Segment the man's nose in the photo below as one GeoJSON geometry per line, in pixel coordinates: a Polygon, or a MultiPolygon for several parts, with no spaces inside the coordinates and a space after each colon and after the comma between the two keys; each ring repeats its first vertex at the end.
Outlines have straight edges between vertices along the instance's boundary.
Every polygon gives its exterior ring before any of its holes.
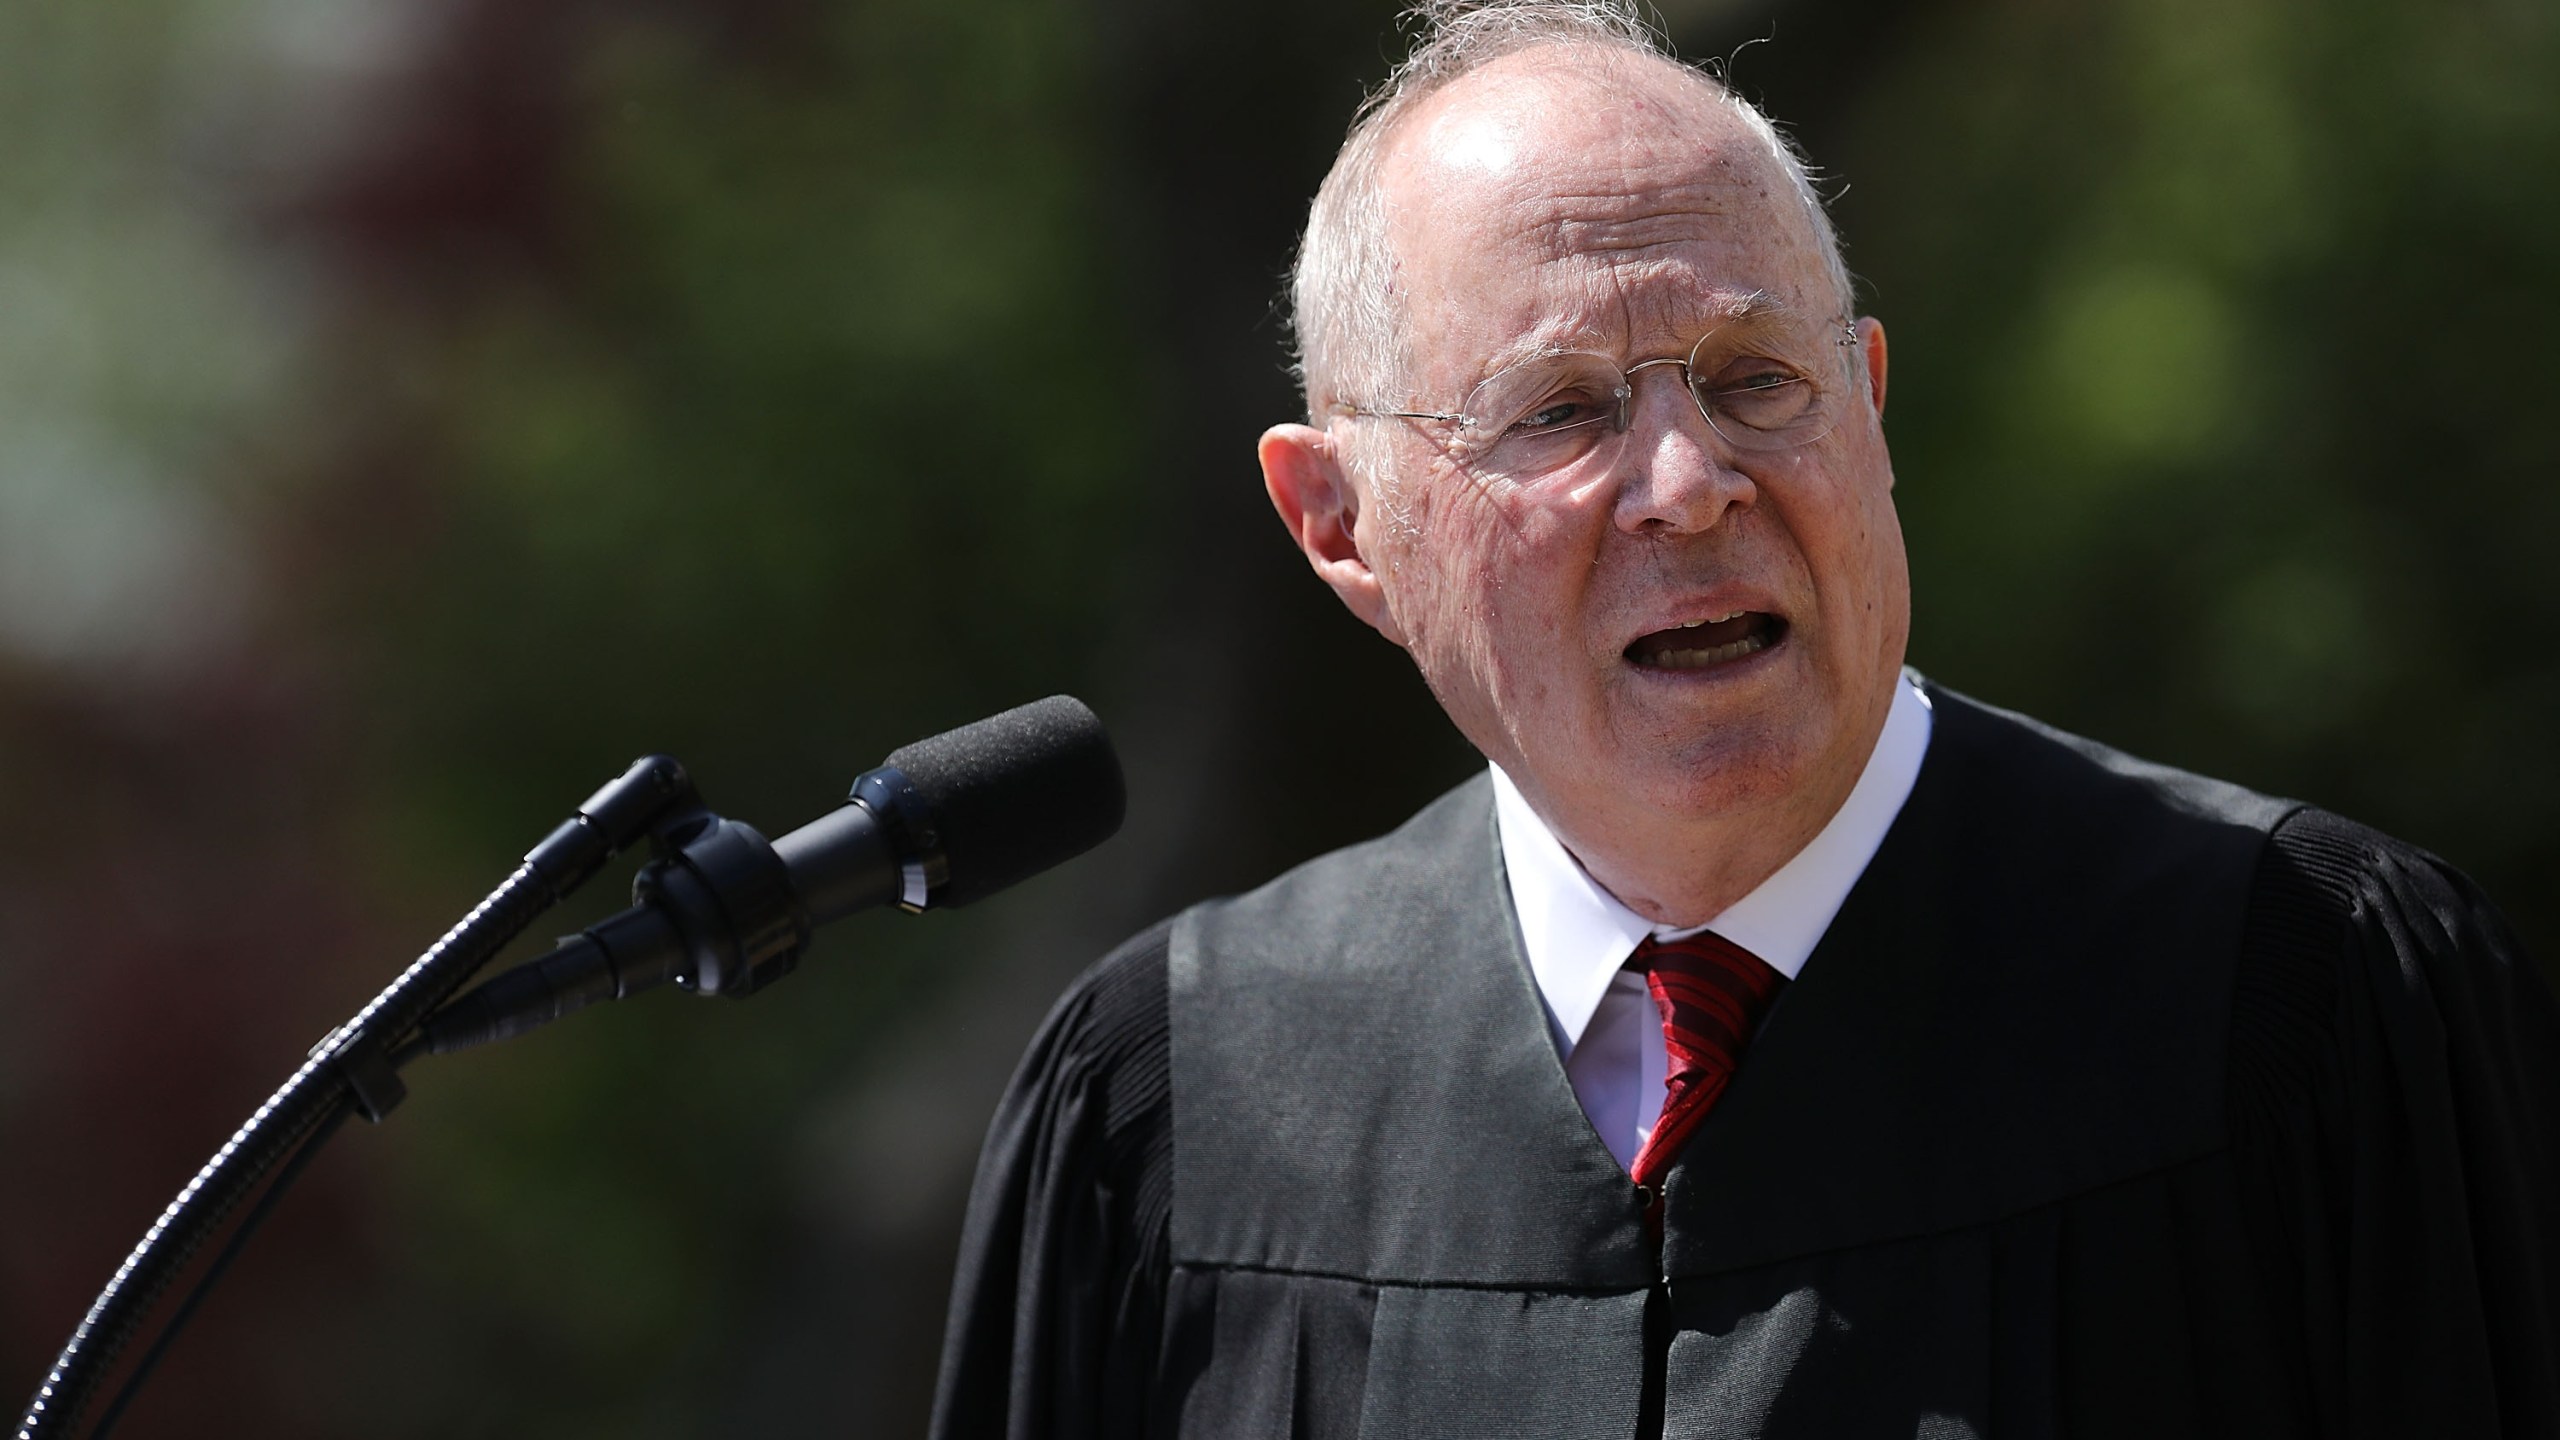
{"type": "Polygon", "coordinates": [[[1734,466],[1735,452],[1709,423],[1686,382],[1685,367],[1663,365],[1640,370],[1629,377],[1633,386],[1616,503],[1616,523],[1631,533],[1687,534],[1706,531],[1756,500],[1756,483],[1734,466]]]}

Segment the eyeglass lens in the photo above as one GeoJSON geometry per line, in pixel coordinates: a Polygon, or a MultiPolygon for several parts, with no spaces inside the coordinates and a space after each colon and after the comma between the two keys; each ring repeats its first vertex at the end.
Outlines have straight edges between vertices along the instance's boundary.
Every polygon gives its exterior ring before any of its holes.
{"type": "MultiPolygon", "coordinates": [[[[1570,351],[1539,356],[1497,372],[1471,392],[1457,436],[1459,459],[1479,470],[1522,479],[1552,474],[1622,440],[1632,417],[1633,381],[1613,359],[1595,353],[1570,351]]],[[[1689,388],[1702,415],[1725,442],[1737,450],[1763,452],[1793,448],[1817,440],[1831,428],[1848,384],[1837,326],[1795,335],[1761,326],[1727,326],[1702,338],[1684,361],[1689,388]]],[[[1674,368],[1665,361],[1640,362],[1634,369],[1674,368]]]]}

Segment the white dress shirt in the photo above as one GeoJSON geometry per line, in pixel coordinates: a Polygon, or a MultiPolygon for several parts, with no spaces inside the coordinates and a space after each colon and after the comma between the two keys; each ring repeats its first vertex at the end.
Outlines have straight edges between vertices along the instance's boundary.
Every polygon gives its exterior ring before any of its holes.
{"type": "Polygon", "coordinates": [[[1575,1093],[1595,1129],[1622,1165],[1630,1165],[1657,1121],[1665,1093],[1667,1058],[1660,1018],[1642,975],[1621,968],[1647,935],[1675,938],[1709,930],[1745,948],[1791,980],[1796,977],[1906,802],[1920,770],[1933,728],[1928,701],[1905,674],[1877,743],[1846,802],[1810,843],[1752,891],[1705,925],[1676,929],[1653,925],[1604,889],[1561,844],[1498,766],[1492,772],[1501,849],[1528,959],[1575,1093]]]}

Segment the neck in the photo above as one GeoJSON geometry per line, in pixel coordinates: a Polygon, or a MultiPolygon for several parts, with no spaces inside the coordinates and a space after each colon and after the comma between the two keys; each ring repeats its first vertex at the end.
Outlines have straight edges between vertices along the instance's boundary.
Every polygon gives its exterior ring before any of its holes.
{"type": "Polygon", "coordinates": [[[1660,926],[1683,928],[1706,924],[1759,887],[1813,840],[1847,797],[1845,787],[1817,812],[1810,805],[1785,814],[1752,815],[1737,822],[1652,827],[1652,838],[1639,837],[1623,826],[1604,823],[1581,833],[1564,826],[1555,827],[1558,838],[1598,883],[1633,911],[1660,926]]]}
{"type": "Polygon", "coordinates": [[[1657,925],[1679,929],[1707,924],[1763,884],[1813,841],[1842,809],[1867,768],[1885,725],[1880,713],[1851,757],[1820,769],[1767,802],[1702,811],[1667,811],[1624,802],[1630,797],[1611,793],[1592,805],[1575,806],[1523,785],[1522,791],[1555,836],[1594,879],[1631,910],[1657,925]]]}

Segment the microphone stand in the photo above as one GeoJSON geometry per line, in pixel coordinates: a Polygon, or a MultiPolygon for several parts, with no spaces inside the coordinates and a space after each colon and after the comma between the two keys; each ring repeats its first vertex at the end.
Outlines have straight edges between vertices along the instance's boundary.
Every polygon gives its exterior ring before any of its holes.
{"type": "MultiPolygon", "coordinates": [[[[16,1432],[17,1440],[59,1440],[69,1436],[148,1311],[203,1244],[265,1175],[290,1156],[293,1161],[246,1223],[252,1225],[284,1184],[350,1109],[377,1123],[406,1096],[397,1066],[425,1047],[416,1042],[395,1051],[460,986],[541,914],[595,874],[614,855],[643,837],[659,838],[668,823],[698,822],[705,813],[682,766],[666,756],[649,756],[605,786],[523,858],[513,873],[358,1013],[317,1043],[301,1066],[241,1125],[159,1216],[93,1303],[32,1398],[16,1432]]],[[[227,1251],[211,1268],[145,1359],[98,1430],[102,1435],[230,1256],[227,1251]]]]}
{"type": "Polygon", "coordinates": [[[664,756],[642,758],[536,846],[504,882],[352,1019],[331,1032],[170,1203],[94,1302],[24,1412],[16,1440],[67,1440],[142,1320],[207,1239],[271,1170],[277,1177],[182,1301],[91,1434],[103,1438],[187,1318],[291,1179],[351,1112],[378,1123],[406,1096],[399,1069],[421,1053],[448,1053],[523,1033],[580,1008],[670,983],[695,994],[744,998],[791,971],[815,926],[879,905],[915,912],[969,903],[1098,844],[1118,827],[1126,800],[1120,770],[1099,722],[1079,700],[1055,695],[902,748],[859,778],[838,808],[774,840],[706,809],[681,766],[664,756]],[[645,836],[656,855],[634,880],[634,904],[449,1003],[456,990],[544,911],[594,875],[614,855],[645,836]]]}

